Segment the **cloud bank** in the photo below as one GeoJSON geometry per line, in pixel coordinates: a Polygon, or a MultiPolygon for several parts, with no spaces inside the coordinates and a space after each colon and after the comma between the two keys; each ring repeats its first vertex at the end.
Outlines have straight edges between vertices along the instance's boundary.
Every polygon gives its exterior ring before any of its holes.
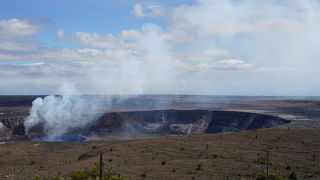
{"type": "Polygon", "coordinates": [[[147,3],[134,5],[128,15],[141,19],[145,18],[151,21],[161,22],[152,29],[152,34],[148,29],[148,24],[143,25],[139,28],[124,29],[116,33],[105,32],[105,34],[79,31],[66,35],[63,27],[54,35],[57,41],[64,41],[78,46],[77,48],[59,47],[43,47],[35,36],[43,31],[43,26],[28,20],[15,18],[0,20],[0,80],[4,81],[10,77],[10,82],[5,82],[6,86],[1,88],[1,93],[10,93],[12,88],[18,87],[22,90],[14,93],[32,93],[30,86],[35,85],[43,89],[42,94],[56,93],[53,87],[58,86],[62,79],[75,83],[81,93],[159,93],[190,94],[227,94],[250,95],[320,95],[320,86],[314,74],[318,72],[320,67],[317,48],[320,37],[320,22],[319,1],[305,1],[253,1],[249,0],[239,1],[229,0],[223,1],[198,0],[189,4],[182,4],[171,7],[164,5],[147,3]],[[168,73],[169,81],[162,81],[167,77],[163,75],[168,73]],[[99,83],[93,83],[95,79],[101,79],[99,83]],[[151,43],[155,38],[157,43],[151,43]],[[145,41],[150,38],[149,42],[145,41]]]}

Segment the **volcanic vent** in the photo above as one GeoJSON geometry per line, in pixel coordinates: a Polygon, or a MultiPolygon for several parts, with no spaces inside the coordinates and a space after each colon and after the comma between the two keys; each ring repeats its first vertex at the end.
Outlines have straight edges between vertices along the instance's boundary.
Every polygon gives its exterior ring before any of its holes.
{"type": "MultiPolygon", "coordinates": [[[[79,129],[74,129],[60,138],[60,140],[73,141],[85,140],[82,137],[96,136],[101,137],[111,135],[116,135],[126,137],[134,135],[160,135],[181,134],[210,133],[229,132],[243,130],[262,128],[267,128],[291,122],[289,121],[278,117],[266,115],[245,112],[227,111],[194,110],[154,110],[150,111],[118,112],[106,113],[96,121],[85,128],[79,129]]],[[[38,125],[29,130],[29,137],[35,139],[40,139],[45,137],[45,133],[40,123],[38,125]]]]}

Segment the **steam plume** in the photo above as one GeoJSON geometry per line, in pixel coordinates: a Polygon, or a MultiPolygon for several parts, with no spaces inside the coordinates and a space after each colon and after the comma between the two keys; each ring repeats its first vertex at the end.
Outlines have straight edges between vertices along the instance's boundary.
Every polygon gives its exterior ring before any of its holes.
{"type": "MultiPolygon", "coordinates": [[[[145,90],[157,88],[157,86],[169,86],[173,75],[171,68],[171,59],[166,46],[163,40],[159,35],[162,31],[160,27],[152,24],[146,24],[142,29],[144,36],[137,44],[139,51],[136,59],[125,55],[129,53],[125,50],[119,50],[122,58],[119,60],[124,62],[119,66],[115,68],[105,66],[99,67],[94,67],[87,70],[85,78],[89,79],[88,84],[91,87],[90,92],[93,94],[101,94],[106,95],[119,94],[123,95],[122,98],[127,98],[135,95],[144,93],[145,90]]],[[[32,128],[39,126],[43,126],[43,140],[53,141],[60,140],[65,135],[77,129],[83,129],[96,121],[108,108],[112,106],[112,100],[103,96],[94,95],[86,96],[76,90],[74,84],[65,81],[57,93],[60,95],[51,95],[44,98],[38,98],[33,101],[29,116],[25,120],[26,134],[31,135],[32,128]]]]}

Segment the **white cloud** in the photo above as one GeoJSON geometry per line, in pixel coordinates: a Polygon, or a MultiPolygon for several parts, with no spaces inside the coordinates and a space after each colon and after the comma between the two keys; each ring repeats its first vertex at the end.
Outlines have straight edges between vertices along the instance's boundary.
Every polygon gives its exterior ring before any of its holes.
{"type": "Polygon", "coordinates": [[[166,7],[161,5],[151,5],[147,6],[147,8],[150,12],[147,14],[151,17],[161,17],[166,16],[170,14],[170,10],[166,7]]]}
{"type": "Polygon", "coordinates": [[[208,49],[207,51],[206,49],[204,53],[208,56],[234,56],[234,53],[232,51],[228,50],[222,50],[212,49],[208,49]]]}
{"type": "Polygon", "coordinates": [[[6,76],[10,75],[20,77],[24,76],[29,77],[36,77],[40,78],[40,76],[44,76],[46,77],[50,76],[61,77],[66,75],[69,76],[78,76],[81,71],[75,67],[66,65],[52,64],[46,64],[42,62],[37,62],[39,63],[34,63],[18,65],[12,65],[6,64],[0,65],[0,73],[2,76],[6,76]]]}
{"type": "Polygon", "coordinates": [[[126,40],[137,40],[141,38],[142,36],[141,32],[140,32],[136,30],[133,29],[129,30],[125,30],[121,31],[120,36],[121,39],[126,40]]]}
{"type": "MultiPolygon", "coordinates": [[[[317,3],[297,1],[286,1],[282,4],[274,0],[268,1],[251,1],[247,0],[239,2],[240,3],[230,0],[222,1],[198,0],[195,4],[187,5],[181,5],[173,8],[169,16],[169,22],[168,31],[166,34],[166,38],[171,41],[181,43],[198,40],[204,38],[215,36],[232,36],[241,34],[258,35],[269,33],[272,35],[277,34],[294,33],[298,33],[306,29],[311,19],[315,20],[319,16],[319,12],[316,8],[317,3]]],[[[315,22],[310,23],[315,24],[315,22]]]]}
{"type": "Polygon", "coordinates": [[[181,34],[186,34],[183,36],[190,36],[189,39],[197,38],[206,37],[210,36],[214,34],[231,34],[247,32],[252,30],[252,26],[248,22],[238,21],[241,17],[242,13],[245,13],[246,9],[235,7],[237,6],[229,1],[214,1],[202,0],[193,5],[182,5],[177,7],[173,9],[171,16],[169,29],[173,35],[171,37],[177,37],[180,39],[181,34]]]}
{"type": "Polygon", "coordinates": [[[203,62],[198,65],[199,71],[202,72],[207,72],[217,70],[221,70],[232,71],[237,70],[237,71],[241,70],[243,71],[252,70],[250,69],[254,66],[252,65],[254,64],[246,63],[242,60],[234,59],[228,59],[226,60],[221,60],[217,62],[211,63],[207,62],[203,62]]]}
{"type": "Polygon", "coordinates": [[[143,33],[138,30],[134,29],[130,29],[128,30],[122,30],[119,34],[118,36],[111,34],[110,33],[105,36],[102,36],[94,33],[80,32],[76,32],[76,39],[83,45],[92,48],[100,48],[115,49],[119,49],[126,48],[130,49],[134,48],[136,42],[143,37],[143,33]]]}
{"type": "Polygon", "coordinates": [[[154,18],[167,16],[170,14],[170,10],[169,8],[162,5],[156,4],[143,5],[141,4],[135,4],[131,13],[134,17],[142,18],[143,17],[154,17],[154,18]]]}
{"type": "Polygon", "coordinates": [[[58,40],[64,39],[65,35],[64,31],[61,29],[58,31],[57,30],[56,37],[58,40]]]}
{"type": "Polygon", "coordinates": [[[40,32],[41,28],[40,26],[26,20],[22,20],[14,18],[15,19],[5,20],[0,20],[0,50],[7,51],[21,51],[34,50],[38,48],[39,48],[38,43],[34,40],[32,36],[37,33],[40,32]]]}
{"type": "Polygon", "coordinates": [[[143,17],[147,15],[144,13],[144,9],[142,5],[140,4],[136,4],[133,9],[132,14],[133,16],[138,17],[143,17]]]}
{"type": "MultiPolygon", "coordinates": [[[[204,85],[200,89],[206,89],[213,94],[215,89],[228,90],[236,87],[245,91],[244,85],[248,85],[254,91],[254,84],[247,83],[244,79],[248,78],[255,79],[256,84],[262,85],[261,88],[272,87],[273,79],[277,79],[279,85],[287,79],[292,79],[292,85],[295,81],[309,85],[304,81],[310,74],[307,69],[311,69],[315,72],[320,69],[318,46],[320,39],[320,26],[319,22],[320,12],[313,4],[300,1],[285,1],[279,4],[276,0],[264,1],[254,1],[246,0],[237,2],[232,0],[219,1],[199,0],[194,3],[170,8],[160,5],[136,4],[131,14],[136,17],[164,17],[166,21],[162,28],[157,27],[136,29],[127,29],[114,34],[97,34],[89,32],[76,32],[74,39],[86,48],[73,49],[63,48],[40,48],[36,41],[32,36],[40,32],[41,27],[25,20],[16,19],[0,21],[0,62],[14,62],[9,65],[0,67],[0,74],[7,77],[14,78],[30,77],[43,79],[36,82],[42,82],[47,78],[58,79],[64,76],[76,79],[73,75],[79,75],[79,82],[83,82],[88,73],[94,79],[107,79],[96,84],[103,89],[111,84],[116,80],[115,88],[106,91],[115,93],[119,90],[127,93],[133,87],[133,92],[155,92],[159,89],[174,92],[180,89],[175,86],[163,86],[181,80],[170,75],[178,75],[189,87],[182,90],[188,93],[194,93],[196,85],[204,85]],[[24,65],[11,65],[19,61],[26,61],[24,65]],[[91,74],[92,69],[97,69],[96,73],[91,74]],[[303,65],[304,71],[298,68],[303,65]],[[165,84],[168,78],[170,83],[165,84]],[[291,78],[294,74],[296,78],[291,78]]],[[[66,39],[64,31],[60,29],[56,34],[57,39],[66,39]]]]}
{"type": "Polygon", "coordinates": [[[119,48],[123,46],[124,44],[122,40],[117,38],[111,34],[109,34],[105,36],[101,36],[97,34],[92,33],[94,34],[83,32],[78,32],[77,31],[76,36],[80,42],[82,44],[88,47],[97,48],[111,48],[109,49],[119,48]]]}
{"type": "Polygon", "coordinates": [[[285,72],[296,71],[299,69],[295,67],[259,67],[253,70],[256,72],[268,73],[277,72],[285,72]]]}
{"type": "Polygon", "coordinates": [[[245,63],[243,60],[233,59],[230,59],[226,60],[222,60],[214,64],[214,68],[228,70],[238,70],[251,68],[253,65],[249,63],[245,63]]]}
{"type": "Polygon", "coordinates": [[[231,58],[229,57],[234,57],[235,55],[232,51],[224,49],[208,49],[204,50],[190,50],[182,51],[175,53],[174,54],[174,55],[177,60],[184,61],[207,61],[216,60],[217,58],[226,57],[231,58]]]}
{"type": "Polygon", "coordinates": [[[294,20],[287,19],[281,18],[277,18],[279,19],[270,19],[262,20],[255,24],[253,32],[258,33],[266,33],[264,32],[271,33],[280,33],[284,34],[288,33],[297,32],[304,29],[303,28],[304,24],[301,23],[303,22],[298,22],[294,20]]]}
{"type": "Polygon", "coordinates": [[[36,63],[23,64],[23,66],[40,66],[45,64],[42,62],[34,62],[36,63]]]}
{"type": "Polygon", "coordinates": [[[101,48],[114,49],[131,48],[134,46],[134,42],[126,42],[127,40],[131,41],[135,41],[142,37],[141,33],[139,31],[135,30],[123,30],[120,34],[119,36],[115,36],[112,34],[108,34],[105,36],[101,36],[97,34],[93,33],[79,32],[76,33],[76,37],[79,42],[83,45],[87,47],[94,48],[101,48]]]}
{"type": "Polygon", "coordinates": [[[32,23],[26,20],[22,20],[14,18],[15,19],[5,20],[0,20],[0,37],[9,36],[19,37],[24,36],[30,36],[40,32],[41,28],[40,26],[32,23]]]}
{"type": "MultiPolygon", "coordinates": [[[[0,50],[6,51],[10,51],[14,52],[19,51],[24,51],[35,50],[39,48],[38,43],[34,40],[30,38],[21,38],[17,39],[15,38],[11,38],[1,39],[0,37],[0,50]]],[[[1,53],[0,55],[1,57],[1,53]]]]}

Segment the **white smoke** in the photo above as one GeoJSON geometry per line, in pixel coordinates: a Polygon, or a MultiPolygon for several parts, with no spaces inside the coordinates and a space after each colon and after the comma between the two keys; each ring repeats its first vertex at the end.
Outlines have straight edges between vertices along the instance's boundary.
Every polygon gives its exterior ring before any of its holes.
{"type": "Polygon", "coordinates": [[[69,131],[78,128],[83,128],[87,125],[91,123],[102,115],[101,108],[103,102],[100,96],[93,96],[77,95],[75,90],[73,86],[64,82],[60,91],[63,94],[59,95],[51,95],[44,98],[38,98],[33,101],[31,110],[30,111],[30,115],[26,118],[25,123],[26,132],[29,133],[29,129],[36,125],[40,123],[43,125],[43,129],[45,134],[45,139],[50,141],[57,140],[69,131]]]}
{"type": "Polygon", "coordinates": [[[87,69],[86,76],[82,79],[88,79],[87,84],[89,88],[89,92],[97,95],[83,95],[84,93],[76,90],[74,83],[64,81],[57,92],[58,95],[51,95],[44,98],[38,98],[33,101],[29,116],[25,120],[26,133],[30,135],[32,128],[39,125],[43,127],[43,131],[42,140],[54,141],[59,140],[65,135],[77,129],[83,129],[91,125],[106,111],[112,106],[111,95],[115,95],[121,94],[124,99],[139,94],[143,94],[146,90],[155,89],[160,86],[169,88],[173,74],[170,55],[168,51],[167,46],[160,36],[162,30],[158,26],[151,24],[143,25],[142,31],[144,35],[137,43],[137,57],[132,57],[126,49],[121,49],[118,51],[120,63],[115,67],[110,67],[108,63],[102,63],[96,66],[87,69]],[[103,96],[97,94],[109,95],[103,96]]]}
{"type": "MultiPolygon", "coordinates": [[[[113,65],[107,64],[101,64],[101,66],[95,66],[86,72],[95,93],[104,94],[119,94],[123,95],[132,94],[143,94],[147,92],[160,93],[168,93],[172,86],[171,86],[175,77],[174,69],[172,59],[169,51],[169,47],[161,35],[163,33],[161,28],[154,24],[145,24],[142,28],[142,37],[135,43],[135,51],[124,49],[120,49],[116,50],[117,64],[113,65]]],[[[108,63],[107,59],[104,63],[108,63]]]]}

